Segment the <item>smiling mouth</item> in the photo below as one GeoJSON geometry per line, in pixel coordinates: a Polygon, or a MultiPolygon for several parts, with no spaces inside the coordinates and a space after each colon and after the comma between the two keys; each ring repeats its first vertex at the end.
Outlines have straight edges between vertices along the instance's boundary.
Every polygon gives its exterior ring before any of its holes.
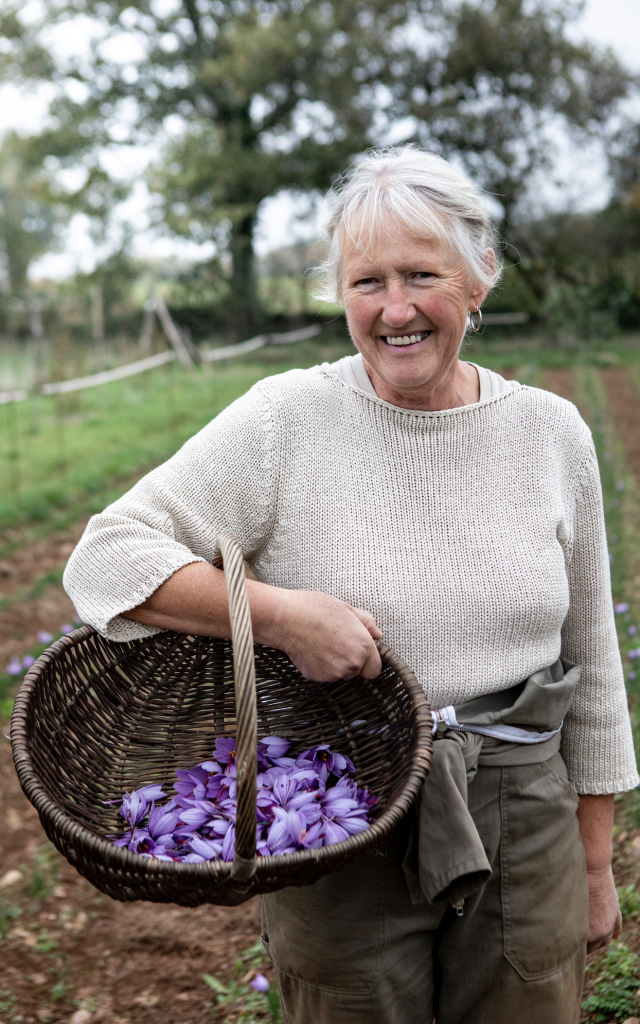
{"type": "Polygon", "coordinates": [[[430,329],[426,331],[400,336],[381,336],[381,340],[392,347],[404,347],[412,345],[424,340],[429,337],[432,332],[430,329]]]}

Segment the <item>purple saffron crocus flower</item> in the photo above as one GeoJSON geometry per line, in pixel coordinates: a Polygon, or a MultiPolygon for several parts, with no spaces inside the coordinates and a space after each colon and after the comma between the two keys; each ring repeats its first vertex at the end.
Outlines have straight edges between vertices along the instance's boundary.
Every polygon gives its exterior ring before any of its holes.
{"type": "Polygon", "coordinates": [[[235,760],[237,749],[236,742],[233,738],[225,737],[217,737],[213,757],[221,764],[229,764],[235,760]]]}
{"type": "Polygon", "coordinates": [[[627,612],[629,607],[628,603],[619,603],[614,606],[614,610],[616,614],[623,614],[627,612]]]}
{"type": "Polygon", "coordinates": [[[67,623],[63,624],[60,628],[61,633],[64,635],[70,634],[73,630],[73,626],[67,623]]]}
{"type": "Polygon", "coordinates": [[[349,833],[341,826],[335,822],[325,818],[324,840],[325,839],[324,845],[332,845],[336,843],[341,842],[348,838],[349,833]]]}
{"type": "Polygon", "coordinates": [[[225,834],[222,846],[221,857],[222,860],[228,862],[233,861],[235,849],[235,826],[232,824],[225,834]]]}
{"type": "Polygon", "coordinates": [[[10,660],[6,668],[6,671],[9,675],[16,676],[22,673],[22,666],[20,661],[17,656],[13,656],[10,660]]]}
{"type": "Polygon", "coordinates": [[[253,988],[257,991],[262,993],[266,993],[270,988],[269,982],[263,974],[258,973],[250,983],[253,988]]]}
{"type": "Polygon", "coordinates": [[[37,638],[40,643],[48,644],[52,642],[53,638],[52,634],[46,631],[42,630],[37,633],[37,638]]]}
{"type": "Polygon", "coordinates": [[[207,860],[211,860],[219,858],[222,850],[222,843],[194,836],[189,843],[192,851],[207,860]]]}
{"type": "MultiPolygon", "coordinates": [[[[295,759],[285,756],[291,744],[280,737],[268,737],[257,746],[259,770],[256,774],[257,794],[256,847],[259,856],[283,855],[306,849],[315,849],[341,841],[367,828],[369,811],[378,799],[366,789],[358,789],[353,765],[348,757],[332,751],[327,743],[311,748],[295,759]]],[[[205,761],[189,770],[178,769],[175,794],[167,801],[161,784],[152,784],[124,796],[120,812],[130,825],[130,833],[112,838],[115,844],[145,857],[196,864],[219,859],[230,862],[234,855],[237,804],[236,763],[236,743],[232,737],[218,737],[213,760],[205,761]],[[165,799],[163,806],[155,803],[159,799],[165,799]]]]}
{"type": "Polygon", "coordinates": [[[311,762],[312,767],[318,774],[322,781],[326,783],[329,774],[333,774],[339,778],[345,770],[355,774],[355,768],[348,757],[331,751],[329,744],[322,744],[311,748],[303,753],[298,761],[311,762]]]}
{"type": "Polygon", "coordinates": [[[196,805],[184,810],[180,810],[180,822],[195,830],[199,828],[212,819],[216,812],[216,807],[207,801],[201,800],[196,805]]]}
{"type": "Polygon", "coordinates": [[[131,828],[131,839],[133,839],[133,831],[135,826],[146,816],[148,808],[148,801],[142,796],[141,791],[134,791],[130,794],[126,792],[123,797],[120,812],[121,816],[127,821],[131,828]]]}
{"type": "Polygon", "coordinates": [[[22,662],[22,666],[27,669],[31,667],[35,663],[35,658],[30,654],[23,657],[22,662]]]}
{"type": "Polygon", "coordinates": [[[157,807],[153,804],[148,818],[147,827],[150,835],[154,840],[158,840],[163,837],[174,832],[178,825],[179,820],[179,814],[174,811],[167,811],[166,807],[161,806],[157,807]]]}
{"type": "MultiPolygon", "coordinates": [[[[269,760],[275,763],[279,763],[279,759],[283,759],[291,745],[289,741],[276,736],[266,737],[258,743],[257,754],[258,763],[265,769],[269,767],[269,760]]],[[[288,759],[293,763],[292,759],[288,759]]]]}
{"type": "Polygon", "coordinates": [[[135,791],[148,802],[156,801],[165,798],[166,795],[163,790],[162,784],[151,784],[135,791]]]}

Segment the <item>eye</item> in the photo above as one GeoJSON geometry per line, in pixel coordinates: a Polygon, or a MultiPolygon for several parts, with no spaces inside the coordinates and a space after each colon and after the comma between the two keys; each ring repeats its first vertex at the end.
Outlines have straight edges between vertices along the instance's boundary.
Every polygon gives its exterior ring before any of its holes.
{"type": "Polygon", "coordinates": [[[426,280],[435,277],[435,275],[433,272],[425,271],[416,271],[409,275],[411,279],[426,280]]]}
{"type": "Polygon", "coordinates": [[[356,286],[369,285],[375,283],[377,279],[373,277],[366,277],[368,278],[363,278],[356,281],[355,284],[356,286]]]}

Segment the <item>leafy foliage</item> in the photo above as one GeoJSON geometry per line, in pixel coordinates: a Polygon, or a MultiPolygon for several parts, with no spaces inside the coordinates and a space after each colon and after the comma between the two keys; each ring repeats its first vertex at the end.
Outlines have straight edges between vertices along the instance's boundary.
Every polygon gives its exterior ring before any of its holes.
{"type": "Polygon", "coordinates": [[[188,0],[160,5],[153,0],[43,0],[41,21],[21,18],[22,0],[10,0],[3,7],[0,30],[7,40],[3,61],[5,76],[58,84],[49,127],[39,140],[40,152],[60,168],[80,162],[86,174],[75,201],[105,216],[112,198],[97,155],[101,148],[151,140],[166,140],[163,157],[151,174],[151,185],[159,198],[158,217],[177,234],[214,242],[233,257],[229,296],[239,334],[252,331],[261,321],[251,246],[260,202],[285,188],[308,195],[328,187],[336,173],[365,149],[401,137],[461,158],[483,186],[496,195],[504,210],[504,229],[534,170],[548,165],[553,149],[547,126],[560,122],[583,134],[601,133],[616,105],[632,88],[632,78],[610,54],[571,42],[566,29],[580,7],[568,0],[492,0],[481,4],[460,0],[419,0],[390,4],[383,0],[188,0]],[[44,32],[75,19],[91,24],[94,40],[87,52],[55,57],[44,32]]]}
{"type": "MultiPolygon", "coordinates": [[[[216,1008],[231,1007],[240,1014],[233,1019],[239,1024],[259,1024],[264,1021],[273,1024],[280,1024],[282,1018],[278,990],[273,986],[265,993],[255,991],[245,981],[247,974],[258,971],[267,958],[261,940],[253,946],[245,950],[235,962],[237,977],[226,984],[208,974],[203,975],[203,980],[216,994],[216,1008]]],[[[220,1011],[214,1008],[214,1013],[218,1020],[220,1011]]],[[[230,1024],[230,1018],[225,1018],[223,1024],[230,1024]]]]}
{"type": "Polygon", "coordinates": [[[598,972],[593,995],[582,1004],[584,1009],[594,1015],[594,1020],[599,1024],[613,1020],[621,1022],[637,1014],[640,1004],[636,993],[640,985],[640,957],[629,950],[628,946],[615,941],[608,948],[605,955],[594,965],[587,969],[592,972],[598,972]]]}
{"type": "Polygon", "coordinates": [[[634,918],[640,914],[640,893],[638,893],[633,885],[622,886],[617,889],[621,913],[625,922],[634,918]]]}
{"type": "Polygon", "coordinates": [[[8,904],[0,900],[0,939],[5,939],[13,923],[22,913],[21,909],[17,906],[8,904]]]}
{"type": "Polygon", "coordinates": [[[57,881],[58,866],[58,856],[52,846],[48,843],[40,846],[26,874],[25,886],[28,896],[40,905],[44,903],[52,893],[57,881]]]}

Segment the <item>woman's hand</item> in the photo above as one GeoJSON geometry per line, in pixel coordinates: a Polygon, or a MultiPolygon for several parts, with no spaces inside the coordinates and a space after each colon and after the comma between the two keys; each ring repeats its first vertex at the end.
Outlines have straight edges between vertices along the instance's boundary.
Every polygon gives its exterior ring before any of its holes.
{"type": "Polygon", "coordinates": [[[321,682],[351,679],[357,675],[373,679],[381,672],[381,661],[374,641],[382,635],[371,614],[325,594],[317,592],[284,590],[279,588],[275,591],[273,613],[269,621],[255,623],[254,632],[257,640],[286,652],[301,673],[307,678],[321,682]]]}
{"type": "MultiPolygon", "coordinates": [[[[247,588],[255,641],[285,651],[302,674],[314,681],[327,682],[361,675],[365,678],[375,678],[381,670],[381,662],[374,640],[382,636],[371,614],[323,593],[283,589],[247,579],[247,588]]],[[[165,629],[196,635],[231,638],[225,575],[221,570],[205,563],[195,562],[182,567],[167,580],[142,604],[124,613],[125,617],[165,629]]]]}
{"type": "Polygon", "coordinates": [[[584,795],[579,798],[578,818],[585,851],[589,890],[589,927],[587,939],[587,953],[592,952],[607,945],[612,938],[617,939],[621,933],[622,919],[611,864],[614,799],[612,795],[584,795]]]}
{"type": "Polygon", "coordinates": [[[588,871],[589,891],[589,928],[587,940],[587,952],[591,953],[608,945],[612,938],[616,939],[620,937],[622,926],[622,916],[620,911],[618,897],[612,871],[611,864],[603,870],[588,871]]]}

